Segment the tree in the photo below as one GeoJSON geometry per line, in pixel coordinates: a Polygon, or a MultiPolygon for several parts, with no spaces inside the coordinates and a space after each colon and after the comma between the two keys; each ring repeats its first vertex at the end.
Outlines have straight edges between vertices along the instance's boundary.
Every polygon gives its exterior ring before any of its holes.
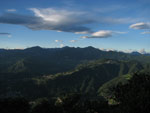
{"type": "Polygon", "coordinates": [[[0,113],[28,113],[30,109],[30,107],[29,103],[26,99],[22,98],[9,98],[5,99],[1,99],[0,102],[0,113]]]}
{"type": "Polygon", "coordinates": [[[137,113],[135,112],[141,113],[145,112],[146,113],[150,112],[150,74],[138,73],[140,74],[135,73],[133,76],[133,77],[129,82],[129,83],[124,85],[120,84],[115,88],[113,89],[115,90],[114,97],[115,100],[120,103],[120,108],[122,112],[129,113],[137,113]]]}

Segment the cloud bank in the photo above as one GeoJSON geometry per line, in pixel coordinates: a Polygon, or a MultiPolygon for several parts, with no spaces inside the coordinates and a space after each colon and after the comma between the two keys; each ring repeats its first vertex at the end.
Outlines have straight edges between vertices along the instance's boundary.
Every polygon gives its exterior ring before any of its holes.
{"type": "Polygon", "coordinates": [[[86,12],[79,12],[75,11],[61,10],[50,8],[44,9],[30,8],[29,10],[33,12],[34,14],[34,16],[23,15],[11,13],[7,13],[0,16],[0,23],[9,24],[22,25],[29,28],[33,30],[53,30],[67,32],[71,32],[81,34],[88,33],[92,32],[90,28],[89,28],[84,25],[89,24],[95,22],[95,20],[93,19],[88,18],[86,12]]]}
{"type": "MultiPolygon", "coordinates": [[[[13,13],[6,13],[2,15],[0,15],[0,23],[7,24],[21,25],[33,30],[54,30],[60,32],[71,32],[77,34],[89,34],[93,33],[90,26],[86,26],[93,23],[106,24],[116,24],[125,23],[130,21],[131,23],[132,19],[130,18],[121,18],[115,19],[115,18],[99,16],[95,14],[89,13],[91,12],[78,11],[74,11],[61,9],[49,8],[31,8],[27,10],[29,10],[32,11],[34,15],[33,16],[17,14],[13,13]]],[[[109,31],[106,33],[101,33],[105,35],[103,36],[98,36],[94,34],[92,35],[95,37],[109,37],[111,36],[111,32],[110,34],[109,31]]],[[[15,11],[15,9],[10,9],[7,11],[11,12],[15,11]]]]}

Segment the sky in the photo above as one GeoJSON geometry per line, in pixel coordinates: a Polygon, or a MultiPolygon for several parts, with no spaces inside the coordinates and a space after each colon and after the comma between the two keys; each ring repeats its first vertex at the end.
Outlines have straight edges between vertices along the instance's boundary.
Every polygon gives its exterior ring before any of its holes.
{"type": "Polygon", "coordinates": [[[47,48],[62,47],[66,46],[77,47],[84,47],[91,46],[105,50],[115,50],[129,52],[134,51],[138,51],[142,53],[146,52],[150,52],[150,14],[149,16],[150,8],[150,0],[0,0],[0,48],[14,49],[12,48],[20,49],[35,46],[39,46],[47,48]]]}

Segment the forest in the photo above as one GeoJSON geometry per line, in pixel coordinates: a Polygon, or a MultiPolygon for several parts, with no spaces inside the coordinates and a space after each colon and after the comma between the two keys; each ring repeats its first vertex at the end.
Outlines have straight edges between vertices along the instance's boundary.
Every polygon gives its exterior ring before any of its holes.
{"type": "Polygon", "coordinates": [[[69,47],[59,48],[49,48],[33,47],[22,50],[9,50],[1,49],[0,52],[0,112],[3,113],[59,113],[137,113],[150,112],[150,55],[148,54],[143,54],[127,53],[112,51],[102,51],[98,49],[92,47],[80,48],[69,47]]]}

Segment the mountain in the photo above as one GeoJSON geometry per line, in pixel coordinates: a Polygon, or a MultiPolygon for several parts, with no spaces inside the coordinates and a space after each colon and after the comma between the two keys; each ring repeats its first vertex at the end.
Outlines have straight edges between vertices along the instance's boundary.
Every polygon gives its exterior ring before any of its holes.
{"type": "Polygon", "coordinates": [[[136,51],[135,51],[130,54],[135,55],[140,55],[142,54],[136,51]]]}
{"type": "Polygon", "coordinates": [[[145,68],[145,67],[150,67],[149,65],[146,66],[145,63],[150,63],[150,56],[144,55],[134,55],[121,52],[109,51],[102,51],[98,49],[92,47],[78,48],[71,47],[57,48],[42,48],[38,46],[21,50],[17,49],[11,50],[6,50],[4,49],[0,50],[0,84],[1,88],[0,93],[0,97],[7,96],[22,95],[31,98],[43,97],[45,96],[47,97],[59,95],[63,93],[76,92],[86,93],[90,95],[99,95],[99,90],[102,85],[107,82],[116,77],[132,73],[145,68]]]}
{"type": "Polygon", "coordinates": [[[17,49],[9,50],[1,49],[0,52],[0,75],[3,74],[22,73],[24,73],[32,75],[42,75],[53,74],[61,72],[65,72],[71,70],[77,66],[79,64],[87,62],[92,60],[103,59],[109,59],[124,60],[128,61],[129,60],[136,60],[144,63],[145,62],[150,62],[150,56],[144,55],[137,55],[129,54],[121,52],[110,51],[106,52],[107,51],[102,51],[98,49],[92,47],[78,48],[71,47],[55,48],[42,48],[38,46],[33,47],[22,50],[17,49]]]}
{"type": "Polygon", "coordinates": [[[6,76],[2,78],[0,82],[2,87],[0,93],[0,97],[7,96],[20,95],[33,99],[43,97],[51,97],[58,96],[65,93],[70,93],[74,92],[79,93],[84,93],[92,96],[96,96],[98,93],[99,88],[105,83],[112,79],[116,77],[135,72],[144,68],[142,64],[140,62],[134,61],[125,61],[113,60],[109,59],[107,60],[98,60],[92,61],[88,63],[82,64],[77,66],[74,70],[63,73],[58,73],[53,75],[37,76],[32,77],[25,74],[25,75],[16,74],[12,76],[6,76]]]}
{"type": "MultiPolygon", "coordinates": [[[[98,93],[99,96],[102,96],[109,100],[111,98],[114,96],[114,91],[115,93],[114,89],[117,85],[121,84],[124,85],[128,83],[129,81],[130,80],[131,80],[134,74],[135,73],[130,73],[120,76],[118,76],[109,81],[105,83],[99,88],[98,93]]],[[[137,71],[138,73],[143,74],[144,72],[144,74],[149,73],[150,73],[150,65],[148,64],[144,66],[143,69],[141,68],[137,71]]],[[[133,67],[140,67],[138,65],[140,64],[135,64],[137,65],[133,67]]],[[[134,72],[136,72],[135,70],[134,72]]]]}
{"type": "Polygon", "coordinates": [[[134,55],[142,55],[142,54],[146,56],[150,56],[150,53],[145,53],[147,52],[141,53],[137,51],[134,51],[129,54],[134,55]]]}
{"type": "Polygon", "coordinates": [[[129,81],[132,77],[132,75],[130,74],[126,74],[121,76],[116,77],[109,81],[103,84],[98,90],[98,95],[101,96],[105,97],[107,100],[111,101],[113,100],[109,100],[114,96],[114,92],[113,88],[117,86],[119,84],[127,84],[128,83],[128,79],[129,81]]]}

